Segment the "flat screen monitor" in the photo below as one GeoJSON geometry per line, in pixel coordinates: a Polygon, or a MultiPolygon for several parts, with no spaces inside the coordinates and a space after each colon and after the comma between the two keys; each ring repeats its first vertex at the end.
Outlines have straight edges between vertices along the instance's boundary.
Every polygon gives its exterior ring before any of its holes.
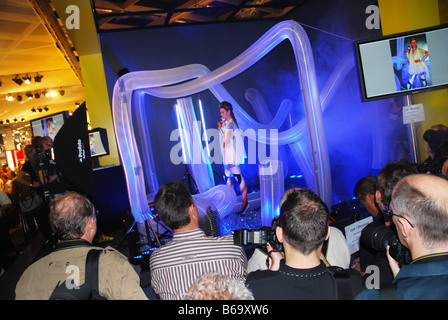
{"type": "Polygon", "coordinates": [[[448,24],[367,40],[356,41],[355,46],[363,100],[367,101],[415,93],[448,87],[448,24]]]}
{"type": "Polygon", "coordinates": [[[54,140],[56,135],[64,124],[67,119],[68,119],[69,115],[68,110],[63,112],[57,113],[30,121],[33,136],[49,136],[54,140]]]}
{"type": "Polygon", "coordinates": [[[103,128],[95,128],[89,131],[89,137],[90,151],[91,157],[96,157],[106,155],[110,154],[109,153],[109,149],[107,135],[107,130],[103,128]]]}

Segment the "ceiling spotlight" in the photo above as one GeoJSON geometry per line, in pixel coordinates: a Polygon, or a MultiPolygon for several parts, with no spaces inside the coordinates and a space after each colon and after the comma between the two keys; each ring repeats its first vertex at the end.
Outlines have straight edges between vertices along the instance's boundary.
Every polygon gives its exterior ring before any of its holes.
{"type": "Polygon", "coordinates": [[[46,90],[41,93],[46,97],[49,97],[50,95],[46,90]]]}
{"type": "Polygon", "coordinates": [[[22,100],[22,96],[20,95],[19,95],[16,97],[17,101],[21,101],[22,100]]]}
{"type": "Polygon", "coordinates": [[[40,98],[40,93],[35,93],[34,96],[37,100],[38,99],[40,98]]]}
{"type": "Polygon", "coordinates": [[[27,75],[28,76],[22,77],[22,78],[26,84],[31,84],[31,76],[27,75]]]}
{"type": "Polygon", "coordinates": [[[6,100],[9,101],[13,101],[14,99],[14,97],[10,94],[9,93],[6,97],[6,100]]]}
{"type": "Polygon", "coordinates": [[[33,94],[31,93],[26,93],[27,98],[31,100],[32,98],[33,100],[33,94]]]}
{"type": "Polygon", "coordinates": [[[19,86],[22,85],[23,81],[22,79],[18,78],[18,76],[15,77],[17,78],[12,79],[15,83],[19,85],[19,86]]]}
{"type": "Polygon", "coordinates": [[[36,109],[40,112],[42,112],[44,110],[41,108],[36,109]]]}
{"type": "Polygon", "coordinates": [[[7,119],[6,122],[8,124],[11,122],[9,121],[11,120],[7,119]]]}
{"type": "Polygon", "coordinates": [[[21,118],[21,121],[24,122],[25,120],[25,118],[21,118]]]}
{"type": "Polygon", "coordinates": [[[17,123],[18,122],[17,118],[14,118],[14,122],[17,123]]]}
{"type": "Polygon", "coordinates": [[[36,113],[37,112],[35,108],[34,107],[30,110],[34,113],[36,113]]]}
{"type": "Polygon", "coordinates": [[[51,90],[50,89],[49,94],[51,97],[56,97],[57,93],[55,90],[51,90]]]}
{"type": "Polygon", "coordinates": [[[65,92],[64,90],[60,90],[59,92],[61,96],[64,96],[65,92]]]}
{"type": "Polygon", "coordinates": [[[41,81],[43,77],[42,75],[37,74],[34,78],[35,82],[41,82],[41,81]]]}
{"type": "Polygon", "coordinates": [[[4,121],[3,123],[3,120],[0,120],[0,125],[3,125],[4,121]]]}
{"type": "Polygon", "coordinates": [[[49,109],[46,105],[44,108],[45,111],[49,111],[49,109]]]}

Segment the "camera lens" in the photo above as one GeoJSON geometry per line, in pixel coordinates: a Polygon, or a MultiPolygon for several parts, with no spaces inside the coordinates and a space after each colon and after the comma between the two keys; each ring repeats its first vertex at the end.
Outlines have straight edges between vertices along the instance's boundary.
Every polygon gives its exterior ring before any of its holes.
{"type": "Polygon", "coordinates": [[[373,247],[379,251],[386,251],[387,249],[387,245],[392,246],[396,245],[398,241],[398,239],[395,233],[389,228],[385,226],[380,228],[376,229],[372,235],[373,247]]]}
{"type": "Polygon", "coordinates": [[[380,222],[374,222],[365,227],[362,232],[361,237],[361,241],[368,247],[378,251],[386,252],[386,245],[392,246],[398,244],[398,239],[395,233],[391,229],[380,222]]]}

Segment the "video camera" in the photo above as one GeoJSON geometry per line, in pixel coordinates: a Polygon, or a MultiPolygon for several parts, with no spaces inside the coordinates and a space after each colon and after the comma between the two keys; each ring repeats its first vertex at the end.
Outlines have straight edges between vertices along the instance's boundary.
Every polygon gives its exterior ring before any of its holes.
{"type": "Polygon", "coordinates": [[[360,240],[363,243],[368,247],[376,251],[383,252],[387,252],[387,245],[390,245],[389,252],[390,256],[397,261],[400,265],[404,265],[408,264],[412,261],[410,252],[407,248],[402,245],[397,236],[396,232],[381,222],[377,221],[366,226],[362,232],[360,240]]]}
{"type": "Polygon", "coordinates": [[[278,240],[276,234],[276,229],[279,225],[279,217],[275,217],[272,221],[272,227],[265,226],[259,229],[250,229],[244,228],[235,230],[233,236],[234,244],[242,246],[252,245],[259,246],[263,246],[269,243],[271,246],[279,251],[283,251],[283,245],[278,240]]]}

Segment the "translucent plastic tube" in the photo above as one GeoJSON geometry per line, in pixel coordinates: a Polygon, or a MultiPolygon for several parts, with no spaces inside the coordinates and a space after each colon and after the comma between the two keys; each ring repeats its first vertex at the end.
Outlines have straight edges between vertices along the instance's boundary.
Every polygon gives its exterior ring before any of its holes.
{"type": "Polygon", "coordinates": [[[259,165],[259,170],[264,171],[263,174],[260,174],[260,194],[261,214],[262,226],[271,226],[273,218],[280,214],[280,200],[284,192],[284,179],[282,174],[283,170],[281,161],[279,161],[277,165],[279,169],[269,174],[265,171],[269,171],[270,166],[265,166],[259,165]]]}
{"type": "Polygon", "coordinates": [[[221,220],[230,213],[231,213],[235,206],[236,205],[237,197],[234,190],[230,187],[226,185],[217,185],[209,190],[198,195],[194,195],[194,197],[200,197],[208,200],[213,203],[219,213],[221,220]]]}
{"type": "Polygon", "coordinates": [[[215,185],[212,170],[207,156],[203,154],[207,150],[202,148],[202,142],[200,132],[201,128],[197,126],[196,117],[191,98],[187,98],[177,99],[178,112],[180,113],[180,117],[183,129],[180,134],[186,134],[189,138],[184,137],[186,147],[181,152],[188,152],[189,158],[189,167],[200,193],[207,191],[215,185]],[[202,160],[206,160],[205,164],[202,160]],[[196,157],[200,160],[194,159],[196,157]]]}
{"type": "Polygon", "coordinates": [[[331,203],[331,184],[330,167],[324,127],[322,117],[322,110],[318,92],[312,49],[305,31],[299,24],[293,21],[283,21],[273,27],[243,53],[228,63],[211,72],[201,65],[189,65],[173,69],[150,71],[140,71],[127,74],[118,79],[115,85],[112,102],[112,108],[116,137],[124,169],[132,211],[137,222],[147,219],[149,210],[147,202],[142,166],[135,140],[131,114],[132,104],[132,95],[135,90],[141,90],[152,95],[163,98],[176,98],[188,96],[209,89],[219,101],[226,100],[233,104],[235,113],[242,130],[251,129],[255,130],[272,128],[272,123],[262,124],[252,119],[238,104],[223,87],[221,83],[237,75],[257,62],[281,42],[286,39],[290,41],[296,61],[298,72],[298,79],[301,85],[306,114],[306,123],[301,122],[289,129],[278,133],[278,141],[271,141],[265,136],[259,134],[258,138],[261,142],[270,143],[287,144],[296,142],[307,130],[310,137],[312,164],[317,192],[326,203],[331,203]]]}

